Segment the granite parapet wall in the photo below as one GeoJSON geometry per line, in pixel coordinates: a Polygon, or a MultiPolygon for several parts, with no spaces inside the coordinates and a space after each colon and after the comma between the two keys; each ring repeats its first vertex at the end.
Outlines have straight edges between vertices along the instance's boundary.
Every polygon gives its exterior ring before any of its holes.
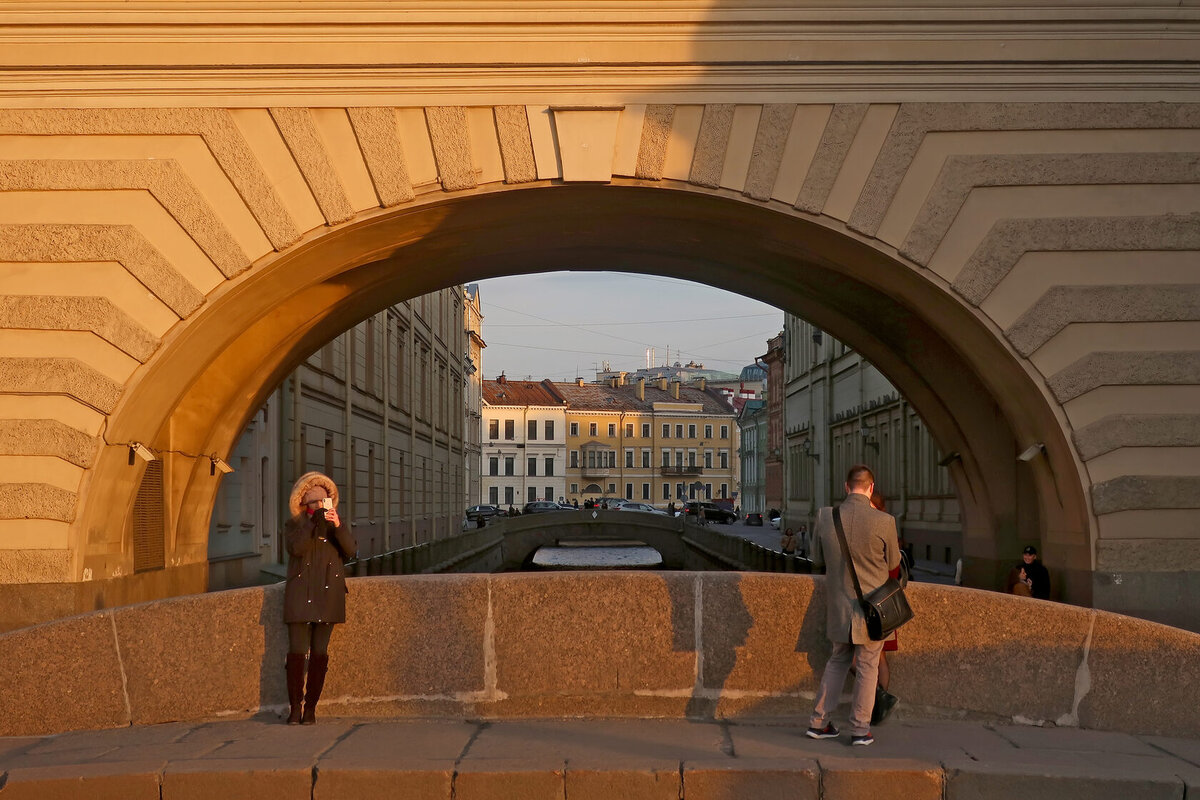
{"type": "MultiPolygon", "coordinates": [[[[766,717],[807,713],[830,647],[824,636],[824,580],[821,576],[705,572],[609,573],[404,576],[351,579],[346,624],[337,628],[331,646],[331,667],[322,703],[327,713],[360,716],[438,716],[479,719],[523,717],[766,717]]],[[[893,688],[913,715],[988,718],[1150,734],[1200,736],[1200,635],[1106,612],[962,588],[912,584],[908,593],[918,617],[902,631],[900,651],[891,658],[893,688]]],[[[0,735],[12,736],[256,714],[285,707],[282,585],[168,599],[60,620],[0,636],[0,735]]]]}

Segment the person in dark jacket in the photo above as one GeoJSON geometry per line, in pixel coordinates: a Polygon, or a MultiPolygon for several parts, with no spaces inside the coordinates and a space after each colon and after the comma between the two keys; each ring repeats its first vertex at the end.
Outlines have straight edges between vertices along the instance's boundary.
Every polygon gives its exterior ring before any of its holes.
{"type": "Polygon", "coordinates": [[[1031,595],[1035,598],[1048,600],[1050,596],[1050,578],[1047,568],[1039,561],[1037,548],[1031,545],[1024,548],[1022,555],[1022,561],[1013,567],[1006,581],[1005,591],[1009,593],[1017,593],[1013,588],[1020,580],[1020,572],[1023,568],[1025,574],[1025,585],[1029,587],[1031,595]]]}
{"type": "Polygon", "coordinates": [[[290,712],[287,724],[314,724],[316,707],[322,691],[328,666],[328,647],[334,624],[345,622],[345,599],[347,592],[343,563],[354,556],[358,546],[349,526],[340,520],[337,510],[339,492],[333,480],[318,472],[308,472],[296,481],[289,499],[290,519],[285,523],[284,535],[289,555],[283,617],[288,629],[289,646],[286,661],[286,677],[290,712]],[[304,677],[307,660],[307,685],[304,677]]]}

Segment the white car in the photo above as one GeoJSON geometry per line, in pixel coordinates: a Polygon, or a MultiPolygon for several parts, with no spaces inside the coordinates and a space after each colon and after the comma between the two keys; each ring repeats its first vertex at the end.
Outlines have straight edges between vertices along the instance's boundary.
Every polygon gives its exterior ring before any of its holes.
{"type": "Polygon", "coordinates": [[[781,517],[775,517],[770,519],[770,526],[777,530],[780,528],[781,517]]]}
{"type": "Polygon", "coordinates": [[[633,511],[668,516],[667,512],[645,503],[635,502],[626,502],[617,509],[620,511],[633,511]]]}

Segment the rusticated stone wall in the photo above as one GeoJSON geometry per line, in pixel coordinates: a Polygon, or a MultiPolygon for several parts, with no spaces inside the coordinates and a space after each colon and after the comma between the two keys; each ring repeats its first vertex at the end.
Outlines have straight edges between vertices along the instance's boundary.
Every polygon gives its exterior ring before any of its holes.
{"type": "MultiPolygon", "coordinates": [[[[331,647],[331,666],[322,704],[328,713],[358,716],[537,717],[759,717],[808,714],[826,657],[824,578],[813,576],[680,572],[656,573],[525,574],[351,579],[346,624],[336,628],[331,647]]],[[[1105,612],[961,588],[910,584],[909,595],[918,616],[902,630],[900,651],[891,658],[892,690],[903,698],[902,714],[985,718],[1179,736],[1200,736],[1195,708],[1200,699],[1199,635],[1105,612]]],[[[0,636],[1,737],[283,711],[286,635],[281,620],[282,585],[178,598],[88,614],[0,636]]]]}

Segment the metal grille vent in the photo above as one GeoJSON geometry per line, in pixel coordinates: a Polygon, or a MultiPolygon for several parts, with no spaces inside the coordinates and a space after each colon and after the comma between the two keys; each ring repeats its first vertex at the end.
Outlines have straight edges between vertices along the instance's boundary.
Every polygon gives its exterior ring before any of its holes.
{"type": "Polygon", "coordinates": [[[133,511],[134,573],[162,569],[165,565],[164,541],[165,533],[165,522],[163,488],[163,461],[157,460],[148,464],[140,484],[133,511]]]}

